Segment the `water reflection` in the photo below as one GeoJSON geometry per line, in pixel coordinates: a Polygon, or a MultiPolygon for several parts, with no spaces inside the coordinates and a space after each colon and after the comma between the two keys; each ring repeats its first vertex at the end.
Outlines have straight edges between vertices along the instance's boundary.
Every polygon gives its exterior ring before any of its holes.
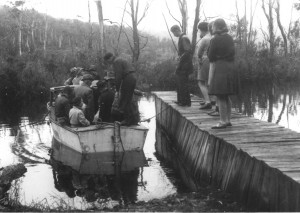
{"type": "Polygon", "coordinates": [[[155,145],[156,149],[156,154],[157,158],[161,161],[161,165],[165,172],[167,176],[172,182],[176,187],[179,193],[186,192],[197,191],[200,187],[199,183],[194,180],[186,165],[183,164],[184,160],[180,154],[176,151],[172,145],[172,142],[166,133],[160,128],[156,128],[156,141],[155,145]]]}
{"type": "Polygon", "coordinates": [[[247,84],[243,85],[242,89],[238,97],[233,97],[233,105],[237,111],[249,116],[252,116],[258,119],[265,121],[271,122],[291,129],[295,131],[300,132],[300,119],[297,115],[299,110],[300,92],[300,85],[296,84],[286,84],[282,85],[278,84],[274,84],[267,82],[255,82],[257,83],[247,84]]]}
{"type": "MultiPolygon", "coordinates": [[[[40,120],[44,115],[45,111],[39,111],[32,105],[25,109],[16,109],[16,111],[0,110],[0,167],[18,163],[24,163],[27,169],[25,176],[17,181],[17,186],[10,191],[10,196],[18,195],[17,201],[25,206],[33,202],[59,209],[63,205],[65,210],[88,209],[96,205],[112,205],[113,203],[143,201],[148,201],[152,199],[159,199],[177,192],[193,191],[199,187],[189,176],[187,168],[180,164],[183,160],[167,146],[167,137],[162,135],[154,117],[149,123],[144,123],[149,129],[144,148],[144,156],[147,160],[148,167],[138,165],[133,169],[127,166],[129,170],[121,174],[115,173],[115,167],[113,163],[99,164],[95,167],[90,167],[91,163],[84,163],[83,156],[72,155],[68,162],[64,155],[56,155],[62,148],[57,146],[51,158],[48,151],[52,148],[52,140],[53,134],[50,126],[45,123],[34,125],[32,123],[40,120]],[[180,178],[175,170],[181,174],[180,178]],[[106,170],[107,174],[100,172],[106,170]],[[57,165],[52,163],[57,161],[57,165]]],[[[243,96],[234,99],[234,107],[243,113],[265,121],[272,117],[272,121],[291,129],[300,131],[300,119],[297,114],[299,110],[299,85],[275,86],[271,94],[268,85],[257,84],[243,87],[243,96]],[[273,95],[272,116],[270,116],[270,94],[273,95]]],[[[153,96],[148,99],[142,98],[139,104],[142,120],[155,116],[155,106],[153,96]]],[[[113,162],[114,160],[111,156],[102,161],[113,162]]],[[[118,168],[123,169],[126,164],[122,163],[118,168]]],[[[99,157],[95,156],[87,159],[96,159],[99,157]]],[[[44,109],[44,104],[39,108],[44,109]]]]}
{"type": "Polygon", "coordinates": [[[44,120],[46,112],[47,112],[46,106],[44,102],[36,101],[32,101],[29,103],[23,103],[19,100],[14,100],[9,99],[5,100],[0,100],[0,125],[9,125],[10,127],[15,126],[19,126],[23,121],[34,122],[44,120]]]}
{"type": "Polygon", "coordinates": [[[121,204],[134,203],[137,199],[138,185],[144,184],[138,182],[139,175],[143,176],[140,172],[144,166],[147,166],[147,162],[143,151],[138,152],[134,151],[118,153],[109,152],[105,153],[93,153],[81,154],[61,144],[54,139],[53,140],[52,150],[53,152],[49,162],[53,169],[53,174],[55,186],[56,189],[61,192],[65,192],[70,198],[74,198],[76,196],[83,197],[88,202],[97,202],[109,199],[117,201],[121,204]]]}
{"type": "MultiPolygon", "coordinates": [[[[49,154],[49,150],[53,149],[52,144],[53,133],[51,127],[46,123],[37,123],[28,116],[22,116],[17,127],[12,124],[2,126],[0,130],[0,167],[18,163],[24,163],[28,171],[24,175],[24,176],[14,183],[15,187],[10,190],[9,196],[17,202],[23,205],[32,205],[36,204],[53,209],[74,210],[74,209],[83,210],[94,208],[101,209],[106,206],[129,202],[142,201],[148,201],[152,199],[159,199],[172,194],[176,193],[177,189],[161,167],[161,163],[154,154],[155,152],[155,137],[156,123],[155,118],[151,119],[149,123],[142,123],[149,128],[144,148],[144,155],[137,155],[134,159],[143,157],[143,160],[147,159],[148,166],[144,167],[139,165],[140,160],[132,160],[135,162],[130,164],[122,163],[122,169],[126,169],[129,171],[121,173],[121,179],[117,178],[116,174],[113,174],[115,168],[112,163],[100,164],[98,162],[97,166],[109,174],[101,174],[100,170],[96,170],[95,167],[89,167],[90,163],[83,163],[82,158],[73,153],[69,161],[58,158],[57,152],[53,152],[52,158],[49,154]],[[56,165],[49,163],[54,160],[61,162],[56,165]],[[88,174],[88,170],[95,172],[98,174],[88,174]],[[81,166],[77,166],[79,161],[81,166]],[[65,164],[60,163],[64,160],[65,164]]],[[[148,99],[143,97],[139,103],[142,120],[155,115],[155,108],[153,96],[148,99]]],[[[119,158],[126,162],[130,159],[130,154],[119,158]]],[[[114,158],[109,158],[100,160],[107,162],[113,162],[114,158]]],[[[61,158],[65,158],[67,156],[61,155],[61,158]]],[[[95,156],[90,160],[99,158],[95,156]]]]}

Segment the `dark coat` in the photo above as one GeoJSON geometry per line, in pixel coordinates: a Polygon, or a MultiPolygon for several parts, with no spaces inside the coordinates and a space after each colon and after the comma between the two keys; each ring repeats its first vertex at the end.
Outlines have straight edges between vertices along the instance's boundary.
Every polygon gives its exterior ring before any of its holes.
{"type": "Polygon", "coordinates": [[[193,55],[192,54],[192,50],[191,43],[188,37],[184,34],[183,34],[179,37],[178,44],[178,51],[179,61],[178,65],[176,69],[176,74],[179,75],[188,75],[192,73],[193,71],[193,66],[192,59],[193,55]]]}
{"type": "Polygon", "coordinates": [[[106,89],[102,91],[101,92],[98,101],[99,107],[100,109],[99,114],[99,118],[101,118],[102,122],[113,122],[111,114],[112,104],[113,103],[115,94],[113,90],[111,89],[106,89]]]}
{"type": "Polygon", "coordinates": [[[233,38],[228,34],[226,33],[224,34],[216,34],[211,40],[210,45],[208,51],[208,57],[210,62],[215,62],[219,60],[230,61],[234,61],[235,51],[233,38]]]}
{"type": "Polygon", "coordinates": [[[128,74],[134,72],[134,71],[133,67],[124,59],[119,57],[117,59],[116,57],[113,63],[113,68],[115,75],[116,90],[119,91],[122,82],[128,74]]]}
{"type": "Polygon", "coordinates": [[[74,88],[75,97],[81,97],[84,103],[85,105],[86,103],[86,108],[85,115],[87,119],[91,122],[93,121],[95,113],[95,107],[93,91],[89,86],[83,84],[75,87],[74,88]]]}
{"type": "Polygon", "coordinates": [[[233,39],[230,35],[226,33],[216,34],[211,40],[208,52],[208,57],[210,62],[214,64],[214,73],[209,89],[209,95],[232,95],[237,93],[237,76],[234,69],[234,59],[235,51],[233,39]]]}
{"type": "Polygon", "coordinates": [[[68,121],[69,116],[69,112],[71,107],[70,102],[66,95],[65,94],[61,94],[63,95],[57,97],[55,101],[55,114],[56,118],[66,118],[68,121]]]}

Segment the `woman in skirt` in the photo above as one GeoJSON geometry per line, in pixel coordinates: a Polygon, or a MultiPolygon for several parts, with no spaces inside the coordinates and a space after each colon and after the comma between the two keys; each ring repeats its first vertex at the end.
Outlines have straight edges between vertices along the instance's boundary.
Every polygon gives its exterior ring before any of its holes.
{"type": "Polygon", "coordinates": [[[208,56],[210,63],[214,63],[214,68],[211,73],[210,71],[208,83],[209,87],[209,94],[217,96],[217,104],[219,107],[220,118],[220,122],[216,125],[211,128],[214,129],[220,129],[228,127],[232,125],[230,121],[231,115],[231,101],[229,96],[236,94],[236,87],[234,71],[234,60],[235,52],[233,39],[228,33],[228,29],[226,24],[223,19],[216,19],[213,23],[212,29],[214,36],[211,40],[210,46],[208,52],[208,56]]]}

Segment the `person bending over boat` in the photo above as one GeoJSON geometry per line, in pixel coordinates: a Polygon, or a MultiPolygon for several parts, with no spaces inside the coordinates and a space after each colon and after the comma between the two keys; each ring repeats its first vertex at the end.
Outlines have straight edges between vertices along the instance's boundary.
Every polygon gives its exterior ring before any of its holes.
{"type": "Polygon", "coordinates": [[[100,121],[105,122],[112,122],[114,121],[112,116],[111,114],[112,104],[114,100],[114,96],[115,92],[113,87],[105,80],[103,81],[98,81],[97,86],[100,94],[98,100],[99,112],[98,121],[100,118],[100,121]]]}
{"type": "Polygon", "coordinates": [[[120,57],[117,57],[110,52],[105,54],[104,59],[105,62],[112,65],[115,75],[116,93],[116,97],[118,97],[118,104],[117,109],[113,112],[120,114],[121,120],[121,125],[132,125],[136,124],[136,120],[131,117],[137,113],[133,113],[134,109],[132,103],[134,91],[136,86],[136,82],[135,71],[131,67],[129,63],[124,59],[120,57]]]}
{"type": "Polygon", "coordinates": [[[68,125],[69,123],[69,112],[71,108],[71,106],[70,101],[73,95],[73,90],[71,87],[67,86],[65,87],[64,87],[60,95],[56,98],[55,103],[55,111],[56,121],[61,125],[68,125]]]}
{"type": "Polygon", "coordinates": [[[72,102],[73,106],[69,113],[69,116],[71,127],[76,127],[89,126],[90,124],[90,122],[86,119],[82,109],[83,103],[81,98],[79,97],[75,97],[72,102]]]}
{"type": "Polygon", "coordinates": [[[90,87],[93,80],[93,79],[92,75],[88,74],[83,75],[83,76],[81,85],[77,86],[74,87],[74,89],[75,97],[79,97],[82,98],[83,102],[86,106],[85,110],[84,111],[86,118],[91,122],[93,121],[95,113],[95,107],[93,91],[90,87]]]}

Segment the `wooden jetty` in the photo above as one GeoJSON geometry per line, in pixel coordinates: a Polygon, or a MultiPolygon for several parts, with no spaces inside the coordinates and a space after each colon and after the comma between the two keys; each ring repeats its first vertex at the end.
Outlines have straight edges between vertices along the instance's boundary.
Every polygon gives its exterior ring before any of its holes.
{"type": "Polygon", "coordinates": [[[199,110],[200,97],[192,96],[192,107],[181,107],[175,104],[176,96],[176,92],[172,91],[166,92],[154,92],[157,117],[156,117],[158,125],[166,132],[171,139],[173,145],[181,156],[190,173],[198,180],[207,182],[221,189],[231,193],[240,201],[244,203],[248,208],[258,211],[300,211],[300,133],[290,130],[278,125],[266,122],[250,117],[245,116],[238,113],[233,113],[231,122],[233,126],[225,129],[212,129],[210,128],[218,122],[219,118],[207,115],[208,110],[199,110]]]}

